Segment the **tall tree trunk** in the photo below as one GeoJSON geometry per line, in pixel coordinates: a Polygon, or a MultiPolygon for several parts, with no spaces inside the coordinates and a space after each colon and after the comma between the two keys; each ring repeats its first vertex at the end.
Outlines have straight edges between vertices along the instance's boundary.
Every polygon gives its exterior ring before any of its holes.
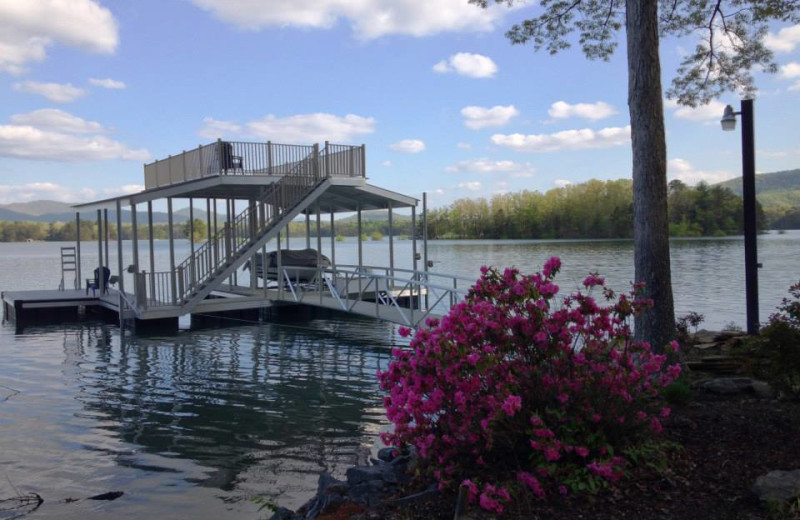
{"type": "Polygon", "coordinates": [[[626,24],[628,67],[629,72],[628,101],[631,123],[634,205],[634,247],[635,281],[645,283],[645,296],[653,300],[655,306],[636,318],[636,339],[650,342],[653,349],[660,351],[675,337],[674,310],[670,270],[666,167],[666,150],[659,51],[658,0],[626,0],[626,24]]]}

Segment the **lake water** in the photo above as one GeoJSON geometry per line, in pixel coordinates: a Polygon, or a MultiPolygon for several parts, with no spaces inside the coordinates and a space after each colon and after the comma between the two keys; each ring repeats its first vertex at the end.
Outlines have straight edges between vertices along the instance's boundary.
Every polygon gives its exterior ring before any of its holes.
{"type": "MultiPolygon", "coordinates": [[[[136,518],[146,515],[162,518],[255,518],[257,507],[249,498],[265,494],[283,506],[299,507],[314,491],[318,474],[325,469],[339,476],[368,451],[384,421],[374,372],[388,363],[390,345],[401,340],[394,325],[363,319],[321,318],[270,323],[231,322],[230,328],[182,331],[175,336],[138,338],[111,325],[94,322],[26,328],[21,334],[7,323],[0,330],[0,499],[35,490],[46,500],[34,518],[136,518]],[[113,502],[60,502],[113,490],[123,490],[125,496],[113,502]]],[[[525,271],[537,270],[549,256],[560,256],[565,266],[558,283],[564,289],[576,287],[589,271],[600,271],[617,290],[625,290],[632,277],[630,241],[436,241],[429,244],[429,258],[436,262],[434,270],[476,278],[480,265],[514,265],[525,271]]],[[[706,327],[717,328],[730,321],[744,325],[743,245],[740,238],[672,241],[673,278],[677,312],[697,311],[706,315],[706,327]]],[[[0,244],[0,290],[55,288],[60,280],[58,248],[67,243],[0,244]]],[[[800,231],[759,237],[761,313],[763,321],[800,276],[800,231]]],[[[365,264],[386,265],[388,241],[364,243],[365,264]]],[[[358,255],[354,240],[336,244],[337,263],[354,263],[358,255]]],[[[411,242],[395,242],[397,267],[411,266],[411,242]]],[[[97,244],[83,243],[84,274],[97,264],[97,244]]],[[[169,265],[166,241],[155,245],[156,269],[169,265]]],[[[177,259],[183,259],[189,244],[179,241],[177,259]]],[[[304,247],[303,239],[292,238],[292,247],[304,247]]],[[[140,244],[141,258],[147,259],[147,244],[140,244]]],[[[111,265],[117,266],[112,242],[111,265]]]]}

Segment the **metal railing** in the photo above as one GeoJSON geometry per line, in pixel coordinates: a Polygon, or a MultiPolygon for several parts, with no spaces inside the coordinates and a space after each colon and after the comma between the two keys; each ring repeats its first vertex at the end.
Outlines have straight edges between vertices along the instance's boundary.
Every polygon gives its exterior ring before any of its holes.
{"type": "Polygon", "coordinates": [[[143,309],[166,306],[175,305],[175,294],[172,288],[173,277],[171,271],[155,272],[140,271],[142,272],[134,274],[135,296],[136,309],[143,309]]]}
{"type": "Polygon", "coordinates": [[[365,146],[338,145],[326,143],[322,153],[317,145],[290,145],[286,144],[226,141],[219,140],[149,164],[144,165],[145,188],[150,189],[215,175],[287,175],[300,169],[316,168],[326,176],[338,176],[365,177],[365,146]]]}
{"type": "MultiPolygon", "coordinates": [[[[226,223],[218,233],[191,254],[176,267],[174,275],[175,281],[172,285],[175,305],[187,300],[223,271],[226,267],[239,258],[258,240],[274,226],[290,210],[312,191],[320,181],[336,174],[329,172],[338,170],[329,166],[321,167],[324,163],[319,160],[333,155],[335,165],[352,150],[337,150],[329,155],[327,147],[320,153],[316,144],[307,158],[295,162],[293,170],[287,172],[276,182],[268,186],[263,195],[235,217],[230,224],[226,223]]],[[[326,159],[327,165],[332,164],[326,159]]]]}
{"type": "Polygon", "coordinates": [[[413,327],[418,327],[429,317],[441,317],[466,296],[469,287],[474,281],[467,278],[444,274],[383,267],[363,267],[349,266],[315,267],[282,266],[278,278],[279,298],[300,303],[323,306],[325,298],[333,299],[335,307],[347,312],[357,312],[378,318],[388,319],[413,327]],[[367,307],[356,308],[359,303],[372,304],[367,307]],[[409,276],[392,276],[391,271],[409,276]],[[387,313],[384,309],[394,309],[394,314],[387,313]]]}

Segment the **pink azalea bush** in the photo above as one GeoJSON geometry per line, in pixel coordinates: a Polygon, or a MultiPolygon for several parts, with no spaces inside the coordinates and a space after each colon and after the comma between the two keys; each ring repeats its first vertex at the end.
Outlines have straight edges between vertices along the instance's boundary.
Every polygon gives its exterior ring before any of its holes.
{"type": "Polygon", "coordinates": [[[616,296],[599,275],[590,275],[584,282],[587,292],[577,292],[557,302],[558,287],[553,280],[560,268],[560,259],[551,257],[541,272],[526,277],[514,269],[482,269],[482,276],[470,290],[468,296],[440,321],[432,320],[415,334],[408,349],[395,349],[388,369],[378,374],[388,418],[394,423],[394,431],[384,435],[384,441],[397,446],[414,445],[426,468],[442,487],[463,485],[469,490],[470,500],[491,511],[501,514],[516,494],[527,493],[543,499],[549,494],[584,489],[582,482],[613,482],[622,476],[627,463],[621,450],[630,443],[661,431],[661,419],[669,414],[659,397],[660,390],[679,376],[679,365],[666,366],[666,356],[653,354],[648,345],[634,342],[628,318],[652,302],[637,298],[637,287],[631,294],[616,296]],[[591,295],[600,291],[605,305],[591,295]]]}

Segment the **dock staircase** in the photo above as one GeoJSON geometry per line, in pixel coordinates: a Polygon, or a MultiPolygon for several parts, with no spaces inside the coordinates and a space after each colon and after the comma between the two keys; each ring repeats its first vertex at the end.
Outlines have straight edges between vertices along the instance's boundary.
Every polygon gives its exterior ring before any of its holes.
{"type": "Polygon", "coordinates": [[[255,253],[274,237],[328,188],[328,173],[321,167],[320,153],[315,149],[305,160],[298,162],[292,170],[284,175],[276,182],[264,187],[261,196],[253,201],[228,224],[178,265],[171,279],[173,297],[183,313],[189,312],[227,279],[255,253]]]}

